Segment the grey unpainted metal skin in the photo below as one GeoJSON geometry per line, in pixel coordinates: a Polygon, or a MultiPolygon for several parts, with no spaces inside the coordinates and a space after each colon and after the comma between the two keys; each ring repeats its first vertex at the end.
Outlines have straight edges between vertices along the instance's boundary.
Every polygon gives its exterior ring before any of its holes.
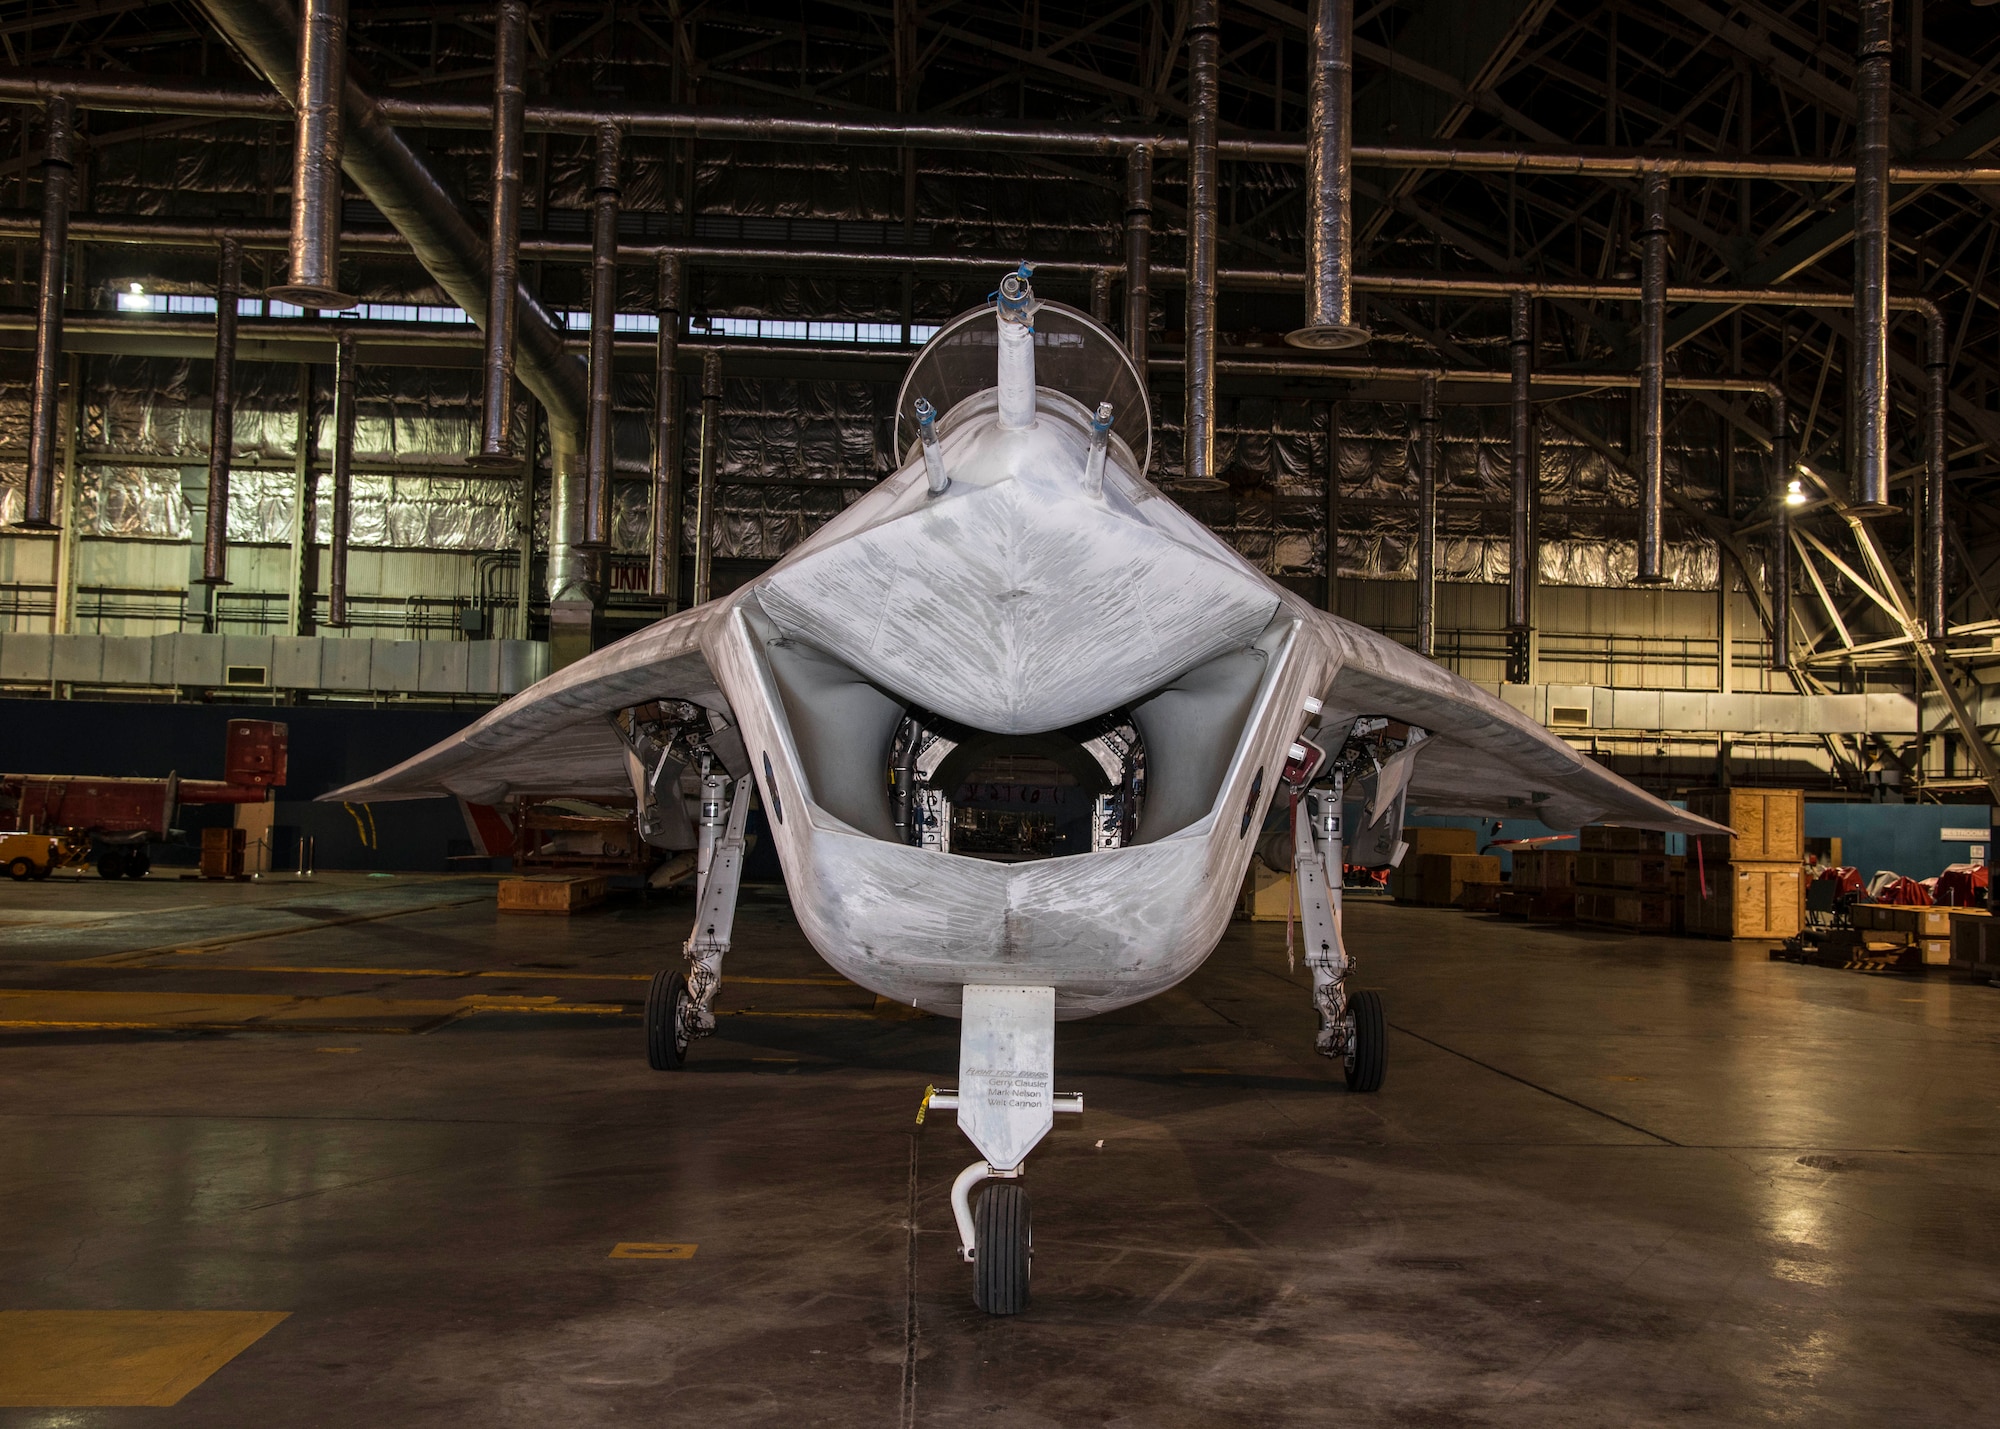
{"type": "Polygon", "coordinates": [[[1555,828],[1604,821],[1709,829],[1589,761],[1531,719],[1395,642],[1315,608],[1270,581],[1143,478],[1122,438],[1111,438],[1100,495],[1085,491],[1094,413],[1070,394],[1039,386],[1031,422],[1004,427],[993,390],[964,399],[938,422],[950,486],[933,495],[921,452],[745,588],[660,622],[559,672],[428,752],[329,798],[377,800],[450,794],[489,803],[528,789],[631,794],[626,745],[610,717],[652,700],[690,700],[741,741],[721,756],[732,777],[756,777],[800,924],[828,962],[862,986],[901,1002],[953,1015],[967,983],[1054,987],[1058,1017],[1081,1017],[1136,1002],[1178,982],[1202,962],[1222,932],[1290,744],[1306,726],[1380,715],[1428,730],[1408,788],[1413,809],[1503,815],[1530,809],[1555,828]],[[1148,793],[1131,845],[1006,865],[900,842],[883,778],[896,728],[912,707],[997,735],[1035,735],[1126,709],[1146,740],[1148,793]]]}

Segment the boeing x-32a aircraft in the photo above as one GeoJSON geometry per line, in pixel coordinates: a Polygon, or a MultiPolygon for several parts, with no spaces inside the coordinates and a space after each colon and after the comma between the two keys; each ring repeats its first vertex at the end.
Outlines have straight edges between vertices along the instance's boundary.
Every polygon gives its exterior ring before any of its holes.
{"type": "Polygon", "coordinates": [[[866,990],[962,1021],[959,1083],[929,1102],[954,1111],[981,1156],[953,1185],[952,1203],[980,1307],[1007,1314],[1026,1306],[1032,1241],[1021,1166],[1059,1112],[1082,1107],[1054,1090],[1054,1024],[1143,1001],[1188,977],[1219,942],[1254,851],[1294,875],[1324,1055],[1343,1061],[1351,1088],[1373,1092],[1383,1081],[1385,1023],[1375,993],[1349,995],[1339,896],[1342,864],[1395,862],[1404,810],[1537,818],[1558,829],[1596,822],[1716,832],[1588,760],[1522,714],[1392,640],[1311,606],[1270,581],[1146,480],[1152,425],[1145,384],[1114,335],[1080,312],[1034,298],[1026,268],[1005,278],[993,303],[951,321],[917,355],[898,398],[902,467],[744,588],[655,624],[542,680],[446,742],[329,798],[355,801],[450,795],[492,804],[522,793],[633,796],[650,843],[698,851],[697,918],[680,966],[656,977],[646,1012],[651,1064],[675,1070],[714,1025],[753,789],[762,799],[798,922],[827,963],[866,990]],[[972,771],[1008,754],[1053,761],[1089,802],[1088,836],[1076,847],[1002,861],[953,849],[952,796],[972,771]],[[1358,838],[1343,836],[1347,800],[1358,838]]]}

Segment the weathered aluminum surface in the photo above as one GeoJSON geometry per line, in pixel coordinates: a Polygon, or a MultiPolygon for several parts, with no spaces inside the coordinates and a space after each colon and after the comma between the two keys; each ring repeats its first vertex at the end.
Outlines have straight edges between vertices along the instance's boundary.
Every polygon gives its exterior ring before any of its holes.
{"type": "Polygon", "coordinates": [[[969,986],[964,990],[957,1106],[958,1125],[993,1169],[1013,1171],[1052,1128],[1056,992],[1047,986],[969,986]]]}

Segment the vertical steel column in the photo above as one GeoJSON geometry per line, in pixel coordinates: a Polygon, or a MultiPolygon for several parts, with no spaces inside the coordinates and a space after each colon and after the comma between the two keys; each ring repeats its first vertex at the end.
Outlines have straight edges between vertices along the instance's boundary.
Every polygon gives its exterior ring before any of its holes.
{"type": "Polygon", "coordinates": [[[1152,147],[1141,143],[1128,151],[1125,223],[1125,337],[1127,350],[1145,381],[1150,320],[1150,268],[1152,147]]]}
{"type": "Polygon", "coordinates": [[[298,51],[299,83],[295,103],[297,123],[292,182],[288,283],[267,290],[270,297],[311,310],[352,308],[356,300],[340,291],[338,278],[346,40],[348,0],[304,0],[298,51]]]}
{"type": "Polygon", "coordinates": [[[1110,273],[1107,269],[1100,268],[1092,271],[1090,310],[1092,318],[1101,324],[1108,326],[1111,320],[1110,273]]]}
{"type": "Polygon", "coordinates": [[[1792,466],[1788,403],[1784,392],[1774,389],[1769,400],[1772,429],[1772,455],[1776,508],[1773,514],[1773,534],[1769,579],[1771,584],[1772,638],[1771,670],[1785,674],[1792,669],[1790,638],[1791,592],[1791,522],[1789,497],[1792,466]]]}
{"type": "Polygon", "coordinates": [[[233,451],[233,384],[241,274],[241,247],[239,239],[225,236],[220,245],[209,467],[202,582],[214,585],[227,584],[227,537],[229,492],[233,451]]]}
{"type": "Polygon", "coordinates": [[[1943,641],[1947,634],[1947,595],[1945,573],[1947,478],[1946,414],[1947,392],[1946,341],[1942,316],[1934,308],[1925,313],[1927,391],[1925,412],[1927,465],[1924,501],[1924,616],[1927,634],[1934,641],[1943,641]]]}
{"type": "Polygon", "coordinates": [[[1422,376],[1418,440],[1418,517],[1416,537],[1416,575],[1415,610],[1417,652],[1429,658],[1435,650],[1435,563],[1438,456],[1438,378],[1434,372],[1422,376]]]}
{"type": "Polygon", "coordinates": [[[1510,394],[1511,436],[1510,453],[1511,497],[1508,680],[1513,683],[1527,683],[1527,633],[1531,618],[1532,503],[1534,480],[1531,440],[1531,391],[1533,356],[1533,307],[1531,295],[1523,289],[1513,293],[1510,332],[1511,385],[1510,394]]]}
{"type": "Polygon", "coordinates": [[[315,600],[317,589],[317,513],[316,478],[312,466],[314,454],[313,395],[313,366],[304,362],[297,367],[298,404],[295,425],[294,502],[292,521],[289,577],[290,597],[290,634],[301,636],[313,635],[316,623],[315,600]]]}
{"type": "Polygon", "coordinates": [[[683,279],[682,259],[676,254],[662,254],[658,263],[655,419],[654,423],[652,521],[649,570],[649,595],[665,601],[668,614],[678,609],[682,513],[680,387],[677,369],[677,349],[683,279]]]}
{"type": "Polygon", "coordinates": [[[1636,580],[1640,584],[1664,584],[1663,540],[1664,329],[1667,274],[1666,173],[1649,168],[1644,179],[1644,219],[1642,233],[1640,385],[1638,391],[1640,518],[1636,580]]]}
{"type": "Polygon", "coordinates": [[[1891,63],[1891,0],[1861,0],[1856,86],[1857,118],[1855,158],[1856,227],[1853,320],[1853,372],[1855,498],[1850,509],[1867,515],[1888,510],[1888,322],[1889,134],[1891,63]]]}
{"type": "Polygon", "coordinates": [[[584,533],[580,544],[590,549],[607,549],[610,544],[611,483],[614,454],[613,407],[613,376],[617,283],[617,242],[621,133],[615,125],[605,124],[596,129],[596,147],[588,388],[588,426],[584,500],[584,533]]]}
{"type": "Polygon", "coordinates": [[[1189,63],[1188,243],[1186,308],[1184,478],[1192,483],[1214,481],[1215,289],[1218,183],[1219,0],[1192,0],[1188,31],[1189,63]]]}
{"type": "Polygon", "coordinates": [[[702,419],[696,507],[693,604],[699,606],[711,598],[712,559],[710,550],[715,500],[714,494],[720,449],[720,401],[722,393],[722,354],[711,350],[704,354],[702,381],[702,419]]]}
{"type": "Polygon", "coordinates": [[[342,332],[337,341],[334,401],[334,437],[331,470],[333,486],[332,530],[330,540],[328,588],[328,625],[337,629],[348,626],[347,582],[351,516],[352,459],[355,429],[357,372],[356,339],[352,332],[342,332]]]}
{"type": "Polygon", "coordinates": [[[1342,404],[1336,401],[1327,403],[1327,446],[1324,479],[1325,585],[1324,607],[1328,612],[1338,613],[1341,447],[1341,427],[1342,404]]]}
{"type": "Polygon", "coordinates": [[[483,417],[479,463],[510,467],[515,460],[509,452],[512,419],[523,171],[527,0],[500,0],[496,21],[491,210],[489,232],[490,275],[483,373],[483,417]]]}
{"type": "Polygon", "coordinates": [[[54,480],[58,441],[57,427],[62,364],[63,312],[67,276],[68,226],[73,177],[74,109],[68,98],[56,95],[45,105],[46,143],[43,167],[43,214],[40,238],[40,286],[36,302],[35,361],[31,402],[28,463],[22,527],[54,530],[54,480]]]}
{"type": "Polygon", "coordinates": [[[1315,0],[1309,35],[1309,125],[1306,141],[1307,159],[1308,237],[1306,325],[1287,335],[1287,342],[1300,348],[1338,349],[1364,345],[1371,335],[1354,321],[1351,290],[1351,208],[1352,186],[1351,140],[1353,0],[1315,0]]]}

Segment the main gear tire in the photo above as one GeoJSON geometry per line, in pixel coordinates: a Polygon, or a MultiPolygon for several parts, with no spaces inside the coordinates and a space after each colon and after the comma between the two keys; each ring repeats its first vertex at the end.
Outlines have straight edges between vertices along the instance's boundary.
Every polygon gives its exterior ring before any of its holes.
{"type": "Polygon", "coordinates": [[[975,1246],[973,1299],[977,1308],[991,1315],[1019,1314],[1028,1307],[1033,1248],[1031,1214],[1024,1188],[1016,1181],[999,1181],[987,1185],[974,1207],[975,1246]]]}
{"type": "Polygon", "coordinates": [[[690,1042],[691,1001],[684,971],[662,970],[655,976],[649,988],[645,1012],[648,1063],[652,1069],[659,1071],[678,1070],[684,1066],[690,1042]]]}
{"type": "Polygon", "coordinates": [[[1361,1093],[1373,1093],[1380,1090],[1384,1079],[1386,1063],[1386,1020],[1380,994],[1374,991],[1361,991],[1350,1000],[1350,1013],[1354,1028],[1354,1045],[1345,1062],[1346,1079],[1349,1089],[1361,1093]]]}

